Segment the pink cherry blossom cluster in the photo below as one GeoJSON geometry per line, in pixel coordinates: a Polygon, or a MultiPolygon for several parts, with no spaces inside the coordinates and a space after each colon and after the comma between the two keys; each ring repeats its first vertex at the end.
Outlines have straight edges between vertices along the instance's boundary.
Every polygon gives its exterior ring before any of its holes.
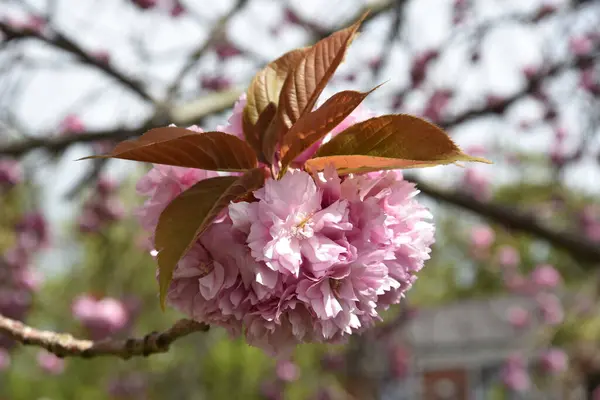
{"type": "MultiPolygon", "coordinates": [[[[562,277],[555,267],[549,264],[543,264],[537,265],[529,275],[525,276],[519,272],[517,266],[520,256],[509,247],[505,247],[499,253],[499,257],[504,267],[501,271],[505,285],[509,291],[517,294],[526,296],[534,300],[535,307],[533,311],[538,314],[544,324],[552,326],[562,323],[564,316],[564,312],[561,300],[555,292],[562,285],[562,277]]],[[[532,318],[529,311],[519,307],[512,307],[507,312],[507,317],[509,322],[516,328],[524,328],[528,325],[532,318]]]]}
{"type": "Polygon", "coordinates": [[[600,207],[596,206],[587,206],[581,211],[579,225],[580,223],[580,228],[589,240],[596,243],[600,243],[600,207]]]}
{"type": "MultiPolygon", "coordinates": [[[[14,319],[23,320],[31,308],[34,291],[39,287],[40,277],[32,267],[32,258],[49,242],[45,218],[40,213],[30,213],[22,215],[20,220],[15,226],[15,237],[14,244],[0,255],[0,314],[14,319]]],[[[0,335],[0,369],[9,365],[10,359],[8,351],[14,347],[14,342],[5,336],[0,335]]]]}
{"type": "Polygon", "coordinates": [[[130,313],[125,304],[117,299],[109,297],[98,299],[90,295],[84,294],[77,297],[72,304],[72,312],[75,318],[80,321],[87,331],[90,337],[95,340],[103,339],[122,330],[127,326],[130,319],[130,313]]]}
{"type": "Polygon", "coordinates": [[[106,177],[101,177],[96,184],[94,192],[83,204],[82,211],[77,220],[79,231],[83,233],[91,233],[98,232],[109,224],[120,219],[124,214],[124,207],[117,196],[118,184],[113,180],[106,177]]]}
{"type": "Polygon", "coordinates": [[[505,387],[511,391],[516,392],[527,392],[531,386],[531,380],[530,373],[534,366],[539,373],[550,375],[557,375],[566,371],[568,367],[568,357],[564,350],[557,348],[549,348],[541,352],[530,364],[524,355],[515,353],[511,355],[506,359],[501,372],[501,380],[505,387]]]}
{"type": "Polygon", "coordinates": [[[510,390],[516,392],[525,392],[530,388],[531,384],[530,375],[529,377],[527,362],[521,354],[512,354],[505,362],[501,372],[501,382],[510,390]]]}
{"type": "Polygon", "coordinates": [[[22,182],[23,178],[23,171],[21,165],[18,161],[12,159],[4,158],[0,160],[0,194],[11,189],[18,184],[22,182]]]}
{"type": "MultiPolygon", "coordinates": [[[[396,171],[380,172],[340,177],[334,169],[327,169],[314,177],[299,169],[291,169],[279,180],[268,179],[264,187],[254,192],[255,202],[239,202],[231,204],[197,241],[177,266],[167,297],[169,303],[192,318],[225,328],[233,335],[244,334],[248,343],[272,353],[281,353],[302,342],[339,342],[351,334],[362,331],[380,319],[380,312],[399,302],[428,258],[435,236],[430,212],[416,201],[417,190],[396,171]]],[[[137,185],[138,193],[149,197],[139,212],[142,227],[154,233],[160,214],[173,198],[200,180],[216,176],[216,172],[156,165],[137,185]]],[[[229,125],[217,128],[242,138],[241,117],[245,101],[243,96],[235,106],[229,125]]],[[[370,116],[369,112],[359,108],[337,127],[334,133],[370,116]]]]}

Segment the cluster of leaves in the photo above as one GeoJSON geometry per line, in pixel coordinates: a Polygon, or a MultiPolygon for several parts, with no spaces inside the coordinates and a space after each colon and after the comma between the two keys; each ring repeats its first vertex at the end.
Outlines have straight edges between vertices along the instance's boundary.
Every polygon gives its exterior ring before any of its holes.
{"type": "MultiPolygon", "coordinates": [[[[162,305],[176,265],[196,239],[231,202],[252,198],[251,193],[263,186],[268,175],[281,178],[295,158],[321,140],[350,114],[371,92],[344,91],[337,93],[315,109],[319,97],[343,59],[350,44],[356,35],[366,15],[349,27],[336,32],[312,46],[290,51],[269,64],[255,75],[247,91],[247,102],[243,115],[243,126],[245,141],[225,132],[195,132],[184,128],[168,127],[153,129],[136,139],[120,143],[109,154],[98,157],[123,159],[207,170],[241,173],[234,176],[222,176],[200,181],[175,199],[161,214],[155,237],[155,245],[158,252],[160,296],[162,305]]],[[[422,119],[407,115],[383,115],[353,125],[323,145],[300,167],[314,174],[332,164],[340,175],[382,170],[433,166],[463,161],[488,162],[484,159],[469,156],[461,151],[444,131],[422,119]]]]}

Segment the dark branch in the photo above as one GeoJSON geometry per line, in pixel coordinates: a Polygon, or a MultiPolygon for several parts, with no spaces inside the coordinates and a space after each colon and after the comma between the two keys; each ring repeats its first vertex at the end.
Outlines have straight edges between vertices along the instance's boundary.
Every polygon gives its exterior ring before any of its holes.
{"type": "Polygon", "coordinates": [[[179,320],[170,328],[161,333],[155,332],[149,334],[142,338],[133,338],[122,340],[115,340],[109,339],[101,341],[94,341],[78,339],[69,334],[35,329],[20,322],[0,315],[0,332],[7,335],[21,344],[41,347],[60,357],[73,356],[85,358],[90,358],[102,356],[114,356],[126,359],[136,356],[147,356],[151,354],[167,352],[171,344],[178,339],[196,332],[206,332],[209,328],[207,324],[185,319],[179,320]]]}
{"type": "Polygon", "coordinates": [[[557,63],[543,69],[536,75],[529,79],[527,84],[522,89],[511,96],[498,101],[493,104],[484,106],[480,108],[473,108],[445,120],[438,124],[443,128],[448,129],[456,126],[464,122],[472,120],[486,115],[495,114],[501,115],[513,104],[529,95],[533,94],[536,88],[539,88],[545,80],[555,77],[569,70],[583,67],[583,66],[592,64],[600,54],[596,53],[594,54],[580,56],[566,62],[557,63]]]}
{"type": "Polygon", "coordinates": [[[571,254],[573,258],[588,263],[600,263],[600,246],[594,244],[574,233],[557,231],[542,224],[534,217],[505,206],[477,200],[470,196],[456,192],[451,192],[437,189],[411,176],[406,178],[417,184],[417,188],[424,194],[436,200],[468,210],[510,229],[534,235],[571,254]]]}
{"type": "MultiPolygon", "coordinates": [[[[64,136],[51,136],[47,135],[36,138],[30,137],[26,140],[5,145],[0,148],[0,156],[19,157],[30,151],[40,148],[52,152],[59,152],[76,143],[88,143],[102,141],[118,141],[137,136],[152,128],[165,125],[161,120],[154,120],[137,129],[119,129],[90,132],[84,132],[76,135],[64,136]]],[[[225,92],[207,95],[192,103],[176,107],[170,111],[172,121],[182,126],[186,126],[198,123],[207,116],[228,109],[239,96],[239,91],[232,90],[225,92]]]]}

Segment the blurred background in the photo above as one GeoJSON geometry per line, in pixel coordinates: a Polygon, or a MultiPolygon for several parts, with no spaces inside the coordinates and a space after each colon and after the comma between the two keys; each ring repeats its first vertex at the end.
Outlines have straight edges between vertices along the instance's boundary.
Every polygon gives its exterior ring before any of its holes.
{"type": "Polygon", "coordinates": [[[421,199],[434,213],[438,236],[432,255],[403,304],[390,311],[381,325],[343,346],[304,345],[289,359],[275,360],[216,329],[186,337],[174,343],[168,353],[124,361],[115,357],[94,359],[58,358],[37,348],[19,345],[0,333],[0,400],[55,399],[416,399],[439,400],[520,399],[600,399],[600,217],[600,0],[218,0],[0,0],[0,314],[34,326],[92,339],[138,337],[167,328],[181,316],[173,311],[161,312],[156,295],[155,265],[145,246],[146,235],[135,220],[135,209],[143,200],[135,194],[135,182],[147,169],[137,163],[99,160],[75,162],[77,158],[105,151],[118,141],[173,122],[181,126],[197,124],[208,130],[226,122],[234,102],[260,67],[290,49],[308,45],[353,22],[368,8],[372,12],[322,98],[344,89],[366,90],[386,81],[364,104],[377,113],[411,113],[443,126],[467,153],[492,159],[494,165],[447,166],[406,172],[406,178],[417,182],[421,199]]]}

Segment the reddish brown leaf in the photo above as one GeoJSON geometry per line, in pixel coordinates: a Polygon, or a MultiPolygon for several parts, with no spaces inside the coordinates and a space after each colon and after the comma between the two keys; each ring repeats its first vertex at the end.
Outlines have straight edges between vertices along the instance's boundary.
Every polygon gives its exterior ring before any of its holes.
{"type": "Polygon", "coordinates": [[[207,132],[199,133],[184,128],[174,127],[164,127],[150,130],[138,138],[121,142],[109,154],[83,158],[114,158],[201,169],[225,171],[244,171],[256,167],[258,161],[252,149],[247,143],[233,135],[221,132],[207,132]]]}
{"type": "Polygon", "coordinates": [[[463,161],[469,161],[490,163],[487,159],[466,155],[458,147],[442,129],[422,119],[408,115],[387,115],[367,120],[354,125],[339,134],[330,141],[321,146],[314,157],[306,162],[305,167],[311,171],[322,170],[327,164],[333,164],[340,174],[366,172],[379,170],[394,169],[427,167],[463,161]]]}
{"type": "Polygon", "coordinates": [[[311,112],[321,93],[344,58],[348,47],[356,35],[361,23],[367,15],[366,13],[355,23],[349,27],[336,32],[312,46],[285,81],[282,88],[279,101],[279,113],[281,120],[288,129],[305,113],[311,112]]]}
{"type": "Polygon", "coordinates": [[[246,172],[242,177],[229,176],[219,177],[202,180],[175,198],[165,209],[160,216],[155,237],[155,245],[158,255],[160,303],[163,308],[166,294],[171,281],[176,265],[197,239],[208,227],[213,220],[232,202],[259,188],[264,184],[265,175],[263,168],[256,168],[246,172]]]}
{"type": "Polygon", "coordinates": [[[344,91],[337,93],[330,98],[320,107],[312,112],[302,115],[286,134],[283,139],[280,151],[282,158],[282,167],[285,168],[298,156],[329,133],[334,128],[342,122],[375,88],[370,91],[365,93],[353,91],[344,91]]]}
{"type": "Polygon", "coordinates": [[[261,155],[263,150],[263,137],[275,113],[279,100],[281,89],[285,80],[289,73],[302,58],[308,48],[301,48],[290,51],[268,65],[256,74],[251,82],[247,91],[247,101],[243,115],[243,127],[246,140],[253,148],[257,154],[261,155]]]}

